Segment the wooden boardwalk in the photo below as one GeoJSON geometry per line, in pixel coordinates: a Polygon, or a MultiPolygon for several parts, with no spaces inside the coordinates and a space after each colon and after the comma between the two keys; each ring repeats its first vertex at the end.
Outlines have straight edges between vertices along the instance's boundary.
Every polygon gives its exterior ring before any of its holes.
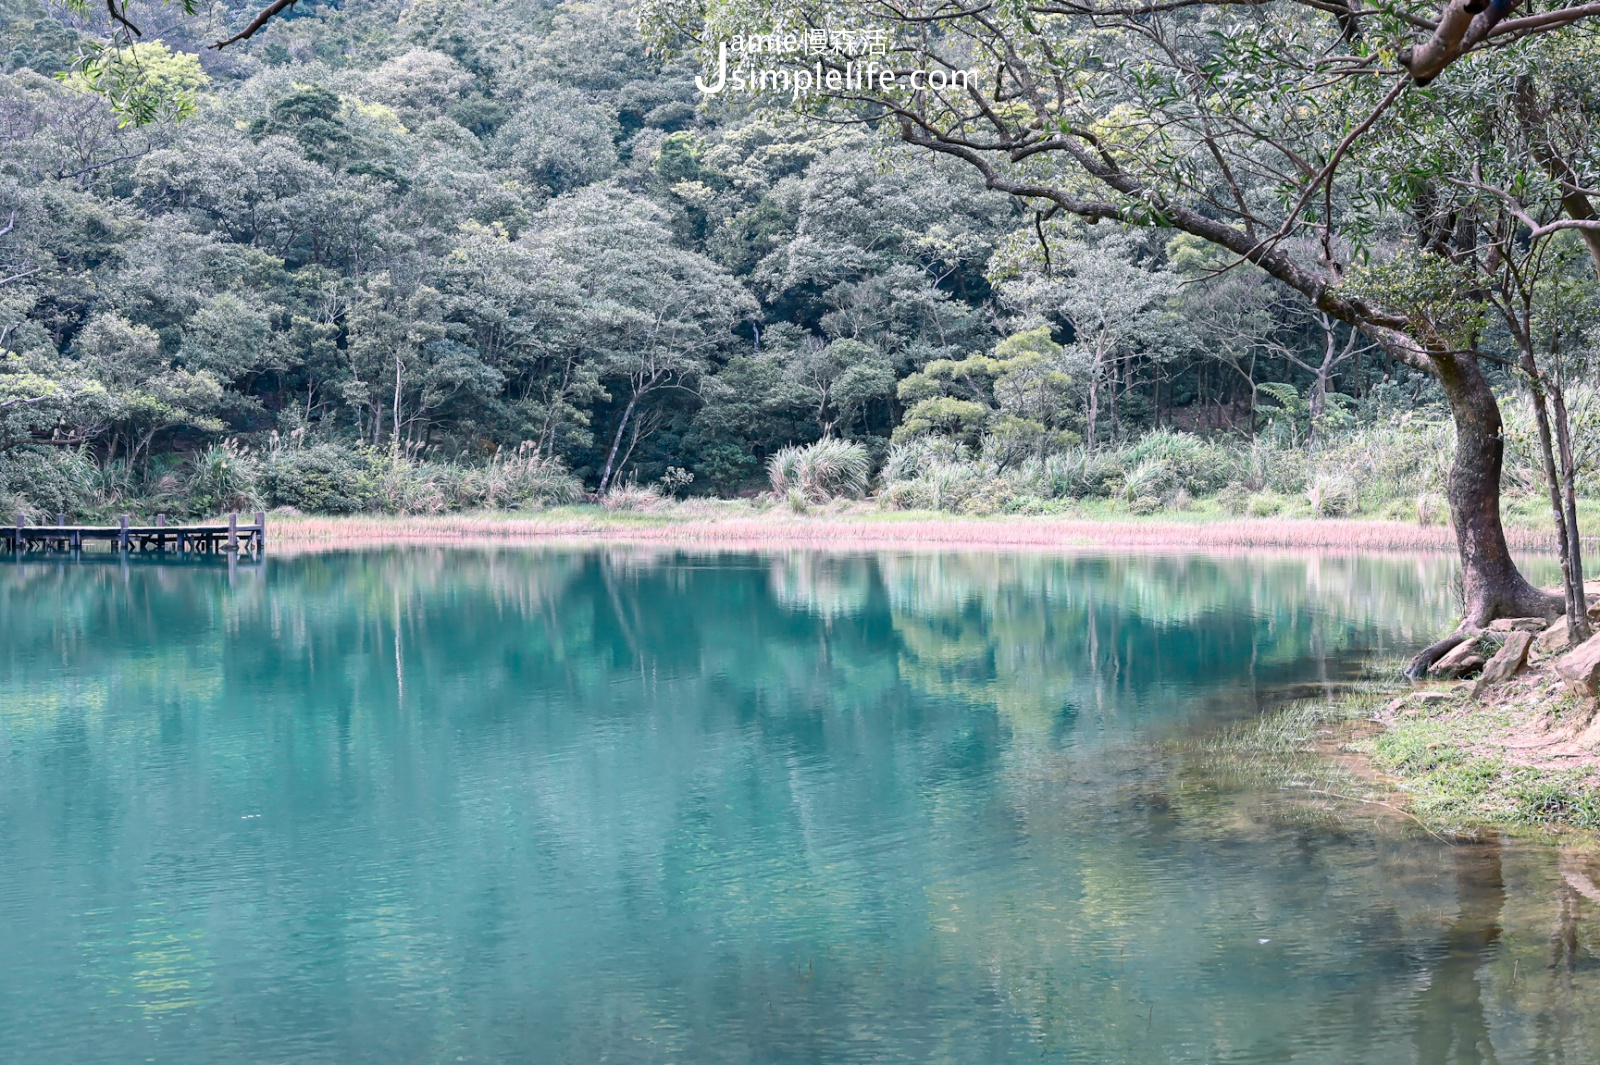
{"type": "Polygon", "coordinates": [[[226,524],[186,525],[167,525],[164,515],[157,515],[155,524],[134,526],[125,514],[116,526],[67,525],[60,514],[55,525],[28,525],[20,516],[12,526],[0,526],[0,549],[15,553],[65,551],[80,552],[92,543],[106,543],[113,552],[182,552],[211,554],[242,551],[259,554],[265,546],[265,514],[257,511],[253,524],[240,524],[238,514],[229,514],[226,524]]]}

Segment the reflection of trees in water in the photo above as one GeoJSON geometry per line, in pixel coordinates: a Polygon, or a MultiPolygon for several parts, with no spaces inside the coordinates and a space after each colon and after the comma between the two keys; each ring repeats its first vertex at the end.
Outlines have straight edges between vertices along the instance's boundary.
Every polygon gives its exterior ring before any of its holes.
{"type": "Polygon", "coordinates": [[[1506,870],[1507,847],[1493,834],[1481,841],[1455,844],[1448,852],[1457,906],[1438,944],[1425,959],[1428,984],[1415,998],[1413,1044],[1417,1065],[1489,1065],[1505,1059],[1554,1064],[1595,1060],[1600,1051],[1595,1009],[1600,1003],[1600,955],[1595,951],[1599,931],[1590,915],[1600,903],[1600,857],[1568,846],[1558,849],[1517,845],[1519,892],[1513,893],[1506,870]],[[1543,959],[1535,936],[1520,944],[1507,942],[1504,925],[1509,911],[1535,929],[1542,924],[1549,930],[1543,959]],[[1530,877],[1529,862],[1541,875],[1530,877]]]}
{"type": "Polygon", "coordinates": [[[1074,718],[1103,727],[1154,697],[1168,704],[1232,688],[1248,690],[1304,675],[1304,664],[1356,649],[1406,648],[1448,613],[1443,585],[1428,585],[1445,564],[1308,556],[1253,560],[1204,556],[1072,556],[954,554],[881,556],[883,578],[902,642],[902,674],[921,690],[995,707],[1016,733],[1045,741],[1074,718]]]}
{"type": "Polygon", "coordinates": [[[1450,849],[1457,897],[1457,914],[1448,926],[1436,957],[1428,970],[1429,984],[1416,998],[1414,1040],[1417,1065],[1486,1065],[1497,1061],[1484,1006],[1481,977],[1484,964],[1501,935],[1500,919],[1507,900],[1499,838],[1492,836],[1480,843],[1460,843],[1450,849]]]}
{"type": "MultiPolygon", "coordinates": [[[[57,729],[62,755],[11,785],[46,795],[23,835],[48,853],[101,830],[78,797],[115,812],[185,799],[162,779],[131,778],[118,767],[131,749],[216,768],[207,802],[231,817],[254,801],[330,843],[329,864],[372,851],[361,817],[376,819],[394,871],[383,893],[354,890],[342,915],[354,928],[383,927],[385,955],[360,965],[470,970],[435,923],[444,911],[460,936],[483,928],[509,942],[538,927],[541,980],[608,949],[674,973],[673,992],[632,1000],[575,995],[580,1018],[629,1036],[666,1031],[692,1006],[707,1030],[659,1036],[686,1057],[758,1056],[781,1045],[840,1056],[819,1032],[881,1033],[884,1020],[954,994],[970,1016],[920,1015],[928,1059],[980,1060],[995,1018],[1046,1060],[1097,1047],[1102,1061],[1179,1060],[1197,1046],[1279,1061],[1352,1028],[1340,967],[1370,977],[1371,1061],[1489,1061],[1487,1035],[1524,1050],[1521,1016],[1536,1017],[1546,1061],[1594,1044],[1593,904],[1555,869],[1513,854],[1499,874],[1488,857],[1447,856],[1460,902],[1444,933],[1420,919],[1451,887],[1406,888],[1362,848],[1262,829],[1237,839],[1199,808],[1166,804],[1148,767],[1061,750],[1063,711],[1132,716],[1135,698],[1196,674],[1218,684],[1260,684],[1318,654],[1431,633],[1445,586],[1431,563],[1024,555],[710,555],[694,552],[425,550],[273,561],[248,580],[159,566],[95,572],[22,567],[0,574],[8,653],[0,659],[0,711],[14,751],[57,729]],[[1290,973],[1238,926],[1242,908],[1315,961],[1290,973]],[[643,914],[676,922],[677,941],[616,947],[603,933],[643,914]],[[1538,961],[1523,959],[1517,986],[1492,928],[1538,926],[1538,961]],[[1213,1001],[1266,1002],[1259,1018],[1184,1012],[1201,980],[1213,1001]],[[1041,754],[1019,773],[1002,756],[1033,741],[1041,754]],[[428,898],[394,887],[439,867],[428,898]],[[29,660],[57,663],[76,687],[27,668],[29,660]],[[709,961],[686,948],[709,941],[725,947],[709,961]]],[[[314,908],[301,883],[283,884],[285,912],[314,908]]],[[[465,988],[438,992],[464,1018],[476,1009],[465,988]]],[[[294,858],[267,847],[262,868],[294,858]]]]}

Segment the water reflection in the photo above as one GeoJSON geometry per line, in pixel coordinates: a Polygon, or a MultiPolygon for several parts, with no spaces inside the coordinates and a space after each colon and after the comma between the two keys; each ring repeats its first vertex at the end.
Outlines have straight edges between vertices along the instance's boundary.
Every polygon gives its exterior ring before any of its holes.
{"type": "Polygon", "coordinates": [[[1451,614],[1449,563],[1430,559],[1133,557],[972,554],[704,554],[616,551],[417,551],[274,559],[262,570],[0,566],[0,952],[0,1060],[723,1062],[1366,1062],[1587,1061],[1600,1043],[1595,853],[1498,841],[1451,848],[1390,822],[1318,826],[1188,784],[1154,753],[1162,736],[1245,712],[1287,687],[1334,681],[1369,655],[1406,652],[1451,614]]]}

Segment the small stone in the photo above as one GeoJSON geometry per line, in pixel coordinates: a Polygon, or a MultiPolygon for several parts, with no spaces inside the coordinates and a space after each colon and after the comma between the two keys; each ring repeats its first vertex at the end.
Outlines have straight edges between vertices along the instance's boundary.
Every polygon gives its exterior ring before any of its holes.
{"type": "Polygon", "coordinates": [[[1600,693],[1600,635],[1596,635],[1567,654],[1556,663],[1555,669],[1565,682],[1569,690],[1586,697],[1594,697],[1600,693]]]}
{"type": "Polygon", "coordinates": [[[1425,712],[1427,708],[1450,701],[1454,697],[1451,692],[1431,689],[1412,692],[1394,699],[1387,707],[1387,712],[1391,715],[1420,710],[1425,712]]]}
{"type": "Polygon", "coordinates": [[[1465,641],[1440,658],[1430,671],[1436,676],[1449,679],[1460,679],[1484,665],[1485,660],[1477,651],[1476,641],[1470,639],[1465,641]]]}
{"type": "Polygon", "coordinates": [[[1474,698],[1493,685],[1502,683],[1514,677],[1526,667],[1528,653],[1534,639],[1533,635],[1526,631],[1513,631],[1508,635],[1505,643],[1487,663],[1473,690],[1474,698]]]}
{"type": "Polygon", "coordinates": [[[1489,627],[1491,631],[1502,632],[1522,631],[1535,633],[1545,629],[1548,623],[1547,619],[1536,617],[1526,617],[1522,618],[1503,618],[1494,620],[1489,627]]]}
{"type": "Polygon", "coordinates": [[[1541,632],[1536,641],[1536,646],[1539,651],[1546,654],[1558,653],[1567,649],[1571,642],[1567,616],[1563,616],[1541,632]]]}

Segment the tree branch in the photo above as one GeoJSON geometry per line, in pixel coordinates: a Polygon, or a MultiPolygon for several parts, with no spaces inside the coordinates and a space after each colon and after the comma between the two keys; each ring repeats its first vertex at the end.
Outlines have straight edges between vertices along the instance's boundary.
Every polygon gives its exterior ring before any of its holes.
{"type": "Polygon", "coordinates": [[[273,18],[294,6],[299,0],[274,0],[274,2],[260,12],[242,31],[230,38],[216,42],[209,47],[219,50],[237,42],[251,38],[273,18]]]}

